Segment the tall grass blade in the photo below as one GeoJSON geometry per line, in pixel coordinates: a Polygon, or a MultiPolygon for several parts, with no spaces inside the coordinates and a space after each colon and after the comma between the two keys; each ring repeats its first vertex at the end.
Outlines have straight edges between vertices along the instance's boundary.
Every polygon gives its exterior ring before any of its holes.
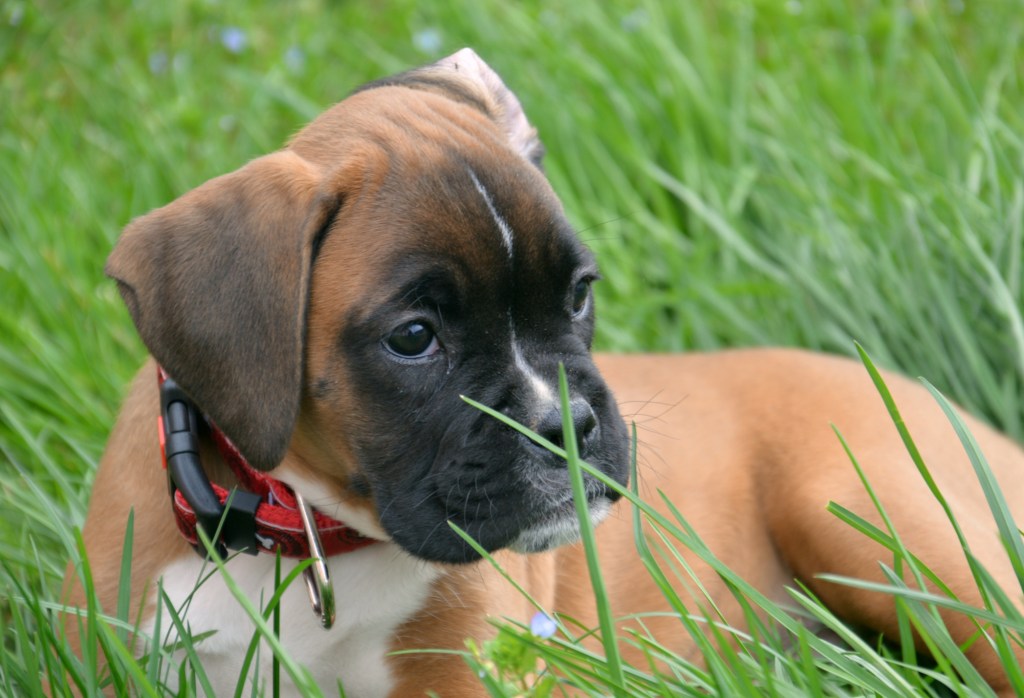
{"type": "Polygon", "coordinates": [[[618,698],[626,698],[622,661],[615,626],[599,561],[593,524],[588,509],[588,499],[575,432],[568,384],[564,366],[559,363],[559,388],[566,459],[571,482],[580,530],[580,535],[586,557],[588,570],[595,597],[602,641],[608,664],[610,688],[618,698]]]}
{"type": "MultiPolygon", "coordinates": [[[[261,639],[268,644],[295,686],[304,696],[322,697],[322,693],[306,667],[300,665],[290,656],[274,632],[273,628],[257,607],[252,602],[227,570],[225,563],[219,556],[201,528],[198,532],[209,557],[219,573],[219,577],[245,613],[254,624],[261,639]]],[[[311,559],[296,566],[296,571],[300,572],[313,563],[311,559]]]]}

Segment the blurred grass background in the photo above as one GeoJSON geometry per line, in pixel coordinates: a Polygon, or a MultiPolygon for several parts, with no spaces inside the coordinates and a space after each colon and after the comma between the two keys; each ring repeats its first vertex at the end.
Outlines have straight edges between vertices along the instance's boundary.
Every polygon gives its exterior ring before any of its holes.
{"type": "Polygon", "coordinates": [[[518,95],[548,148],[547,170],[573,221],[598,256],[605,278],[599,285],[599,349],[675,351],[758,344],[797,345],[850,354],[856,339],[882,364],[928,378],[946,393],[1019,439],[1024,435],[1024,323],[1021,312],[1024,244],[1024,12],[1018,1],[738,0],[367,1],[248,3],[207,0],[59,3],[0,0],[0,561],[0,598],[17,583],[50,590],[63,573],[70,527],[82,521],[88,484],[126,383],[144,355],[112,283],[101,275],[105,257],[126,221],[280,145],[306,122],[362,82],[436,59],[472,45],[518,95]]]}

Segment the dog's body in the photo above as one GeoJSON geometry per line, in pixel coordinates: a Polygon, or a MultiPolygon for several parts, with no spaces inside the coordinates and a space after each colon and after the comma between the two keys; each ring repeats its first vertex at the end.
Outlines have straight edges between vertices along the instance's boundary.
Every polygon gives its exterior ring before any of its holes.
{"type": "MultiPolygon", "coordinates": [[[[283,599],[283,643],[328,691],[340,679],[350,696],[483,694],[482,687],[456,655],[388,654],[405,649],[462,648],[465,638],[490,635],[489,617],[529,618],[533,608],[487,564],[469,564],[477,555],[446,524],[452,520],[480,542],[546,608],[597,625],[582,555],[576,536],[567,472],[557,457],[459,399],[471,396],[558,442],[557,364],[565,364],[572,390],[571,412],[584,458],[612,478],[625,483],[629,453],[625,419],[639,425],[639,489],[656,505],[663,490],[721,560],[768,595],[781,601],[795,578],[807,584],[842,618],[893,637],[897,631],[891,598],[819,581],[820,572],[882,580],[878,563],[892,557],[825,511],[833,500],[872,521],[880,520],[831,425],[841,431],[908,545],[965,601],[978,603],[977,592],[948,522],[909,459],[865,371],[854,362],[796,351],[758,350],[682,356],[603,356],[591,361],[593,261],[571,231],[539,168],[540,146],[512,94],[476,56],[466,50],[424,70],[368,86],[323,115],[282,150],[204,186],[129,226],[108,265],[152,354],[252,463],[302,494],[316,509],[379,541],[328,561],[338,599],[338,622],[325,634],[296,584],[283,599]]],[[[176,530],[155,426],[160,409],[155,365],[138,375],[103,457],[84,534],[99,597],[108,609],[115,603],[125,522],[134,509],[133,599],[146,607],[144,630],[154,630],[154,580],[177,606],[191,596],[204,562],[176,530]]],[[[1014,579],[963,449],[935,401],[917,385],[890,375],[889,383],[940,487],[947,493],[975,554],[1008,588],[1014,579]]],[[[663,597],[635,557],[631,516],[608,487],[589,477],[587,490],[599,544],[615,615],[665,610],[663,597]]],[[[187,617],[194,632],[217,631],[199,645],[209,674],[233,686],[253,627],[216,577],[192,596],[187,617]]],[[[1024,453],[988,427],[968,420],[1016,512],[1024,512],[1024,453]]],[[[227,567],[254,603],[272,594],[274,556],[240,556],[227,567]]],[[[688,551],[684,551],[727,620],[743,626],[743,616],[724,582],[688,551]]],[[[644,621],[660,640],[685,654],[695,648],[680,622],[657,616],[644,621]]],[[[996,656],[979,642],[968,654],[995,687],[1005,685],[996,656]]],[[[212,480],[233,483],[220,454],[204,435],[201,457],[212,480]]],[[[976,628],[961,616],[946,619],[956,641],[965,642],[976,628]]]]}

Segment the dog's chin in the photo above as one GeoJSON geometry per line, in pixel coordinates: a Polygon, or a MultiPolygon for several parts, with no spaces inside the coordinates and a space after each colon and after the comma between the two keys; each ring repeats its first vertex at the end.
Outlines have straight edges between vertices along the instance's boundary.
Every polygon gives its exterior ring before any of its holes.
{"type": "MultiPolygon", "coordinates": [[[[508,549],[514,552],[524,554],[538,553],[576,542],[580,539],[580,530],[579,521],[574,507],[570,501],[564,510],[521,531],[518,536],[507,545],[508,549]]],[[[604,520],[611,511],[612,500],[602,496],[589,503],[588,510],[590,521],[595,526],[604,520]]]]}
{"type": "MultiPolygon", "coordinates": [[[[502,535],[480,538],[479,521],[475,525],[461,526],[471,537],[475,532],[477,543],[489,552],[505,549],[520,554],[538,553],[576,542],[580,539],[580,529],[573,499],[569,498],[551,508],[534,522],[508,537],[502,535]]],[[[440,525],[431,529],[439,533],[425,538],[416,534],[417,528],[405,526],[391,529],[390,538],[412,556],[426,562],[447,565],[458,565],[478,562],[482,557],[475,548],[453,532],[445,536],[440,535],[440,525]],[[402,535],[408,531],[413,535],[402,535]]],[[[594,497],[588,504],[590,522],[595,526],[608,517],[616,497],[601,494],[594,497]]]]}

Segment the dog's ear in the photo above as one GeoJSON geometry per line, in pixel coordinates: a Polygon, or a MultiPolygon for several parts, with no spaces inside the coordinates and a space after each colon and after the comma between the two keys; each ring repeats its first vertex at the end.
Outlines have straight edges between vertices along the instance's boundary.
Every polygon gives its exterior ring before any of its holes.
{"type": "Polygon", "coordinates": [[[125,230],[107,261],[105,272],[116,281],[142,339],[154,357],[239,448],[253,466],[264,471],[276,467],[288,447],[300,404],[306,308],[311,265],[316,245],[337,211],[341,195],[320,195],[320,174],[314,166],[286,149],[257,159],[234,172],[214,179],[161,208],[133,221],[125,230]]]}
{"type": "Polygon", "coordinates": [[[390,86],[400,86],[437,92],[457,101],[466,103],[482,111],[500,127],[506,135],[510,146],[541,170],[544,150],[536,129],[528,121],[517,97],[507,88],[498,74],[471,49],[465,48],[433,64],[371,82],[360,87],[355,92],[390,86]]]}
{"type": "Polygon", "coordinates": [[[471,82],[485,101],[487,110],[495,121],[503,128],[513,148],[536,166],[541,167],[544,152],[544,148],[538,136],[537,129],[530,124],[518,99],[506,86],[498,74],[470,48],[464,48],[454,54],[439,61],[426,70],[453,71],[471,82]]]}

